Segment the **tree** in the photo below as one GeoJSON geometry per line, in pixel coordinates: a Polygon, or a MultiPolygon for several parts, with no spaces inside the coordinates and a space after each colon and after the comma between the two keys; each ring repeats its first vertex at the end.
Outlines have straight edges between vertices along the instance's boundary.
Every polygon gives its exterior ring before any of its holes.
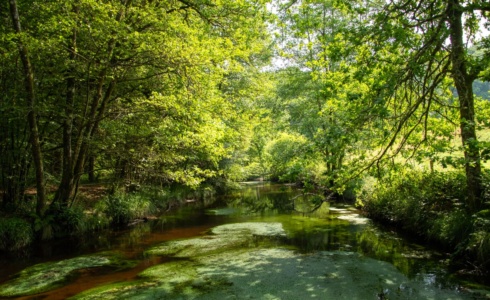
{"type": "MultiPolygon", "coordinates": [[[[225,146],[228,130],[226,121],[233,107],[220,89],[223,78],[233,73],[240,73],[245,65],[256,65],[256,56],[266,51],[266,1],[222,1],[218,3],[197,0],[167,1],[98,1],[88,0],[43,2],[17,0],[9,3],[13,13],[9,15],[0,10],[0,17],[14,20],[14,26],[2,24],[0,60],[2,66],[10,66],[1,71],[0,81],[6,92],[1,103],[13,108],[16,114],[9,114],[2,104],[2,128],[8,128],[10,134],[2,134],[0,144],[2,150],[15,145],[15,151],[9,150],[15,166],[25,165],[23,174],[28,173],[32,156],[38,180],[39,213],[46,203],[44,187],[57,185],[53,203],[65,207],[74,202],[79,181],[88,172],[94,175],[95,168],[114,166],[115,156],[129,159],[140,167],[143,160],[154,172],[152,176],[145,176],[149,180],[157,172],[178,177],[180,182],[199,182],[218,172],[219,161],[229,154],[225,146]],[[18,88],[19,72],[15,61],[20,57],[25,66],[22,73],[26,83],[24,90],[18,88]],[[26,146],[24,128],[28,129],[33,156],[19,155],[26,146]],[[31,122],[27,127],[19,116],[25,111],[31,122]],[[17,10],[21,11],[25,27],[21,30],[17,10]],[[131,149],[140,151],[139,156],[126,153],[131,149]],[[128,148],[114,151],[114,145],[109,142],[128,148]],[[140,143],[134,148],[124,138],[140,143]],[[13,40],[19,50],[13,51],[13,40]]],[[[6,161],[1,167],[2,189],[11,182],[13,169],[5,166],[11,163],[6,161]]],[[[17,178],[28,182],[5,195],[22,194],[24,186],[31,184],[30,177],[19,174],[17,178]]]]}
{"type": "MultiPolygon", "coordinates": [[[[361,61],[362,64],[389,64],[392,68],[388,73],[392,78],[385,79],[383,85],[378,85],[378,92],[387,102],[391,99],[397,103],[403,103],[403,110],[387,146],[395,145],[397,135],[404,135],[404,142],[413,130],[401,131],[413,116],[420,121],[413,128],[423,124],[432,111],[432,106],[446,101],[446,105],[451,105],[441,93],[449,88],[446,78],[451,78],[457,93],[457,101],[459,109],[459,121],[465,161],[464,162],[468,193],[467,205],[470,210],[475,211],[482,206],[482,188],[480,148],[476,133],[474,97],[472,87],[473,82],[480,77],[490,58],[488,48],[482,57],[471,57],[468,53],[468,43],[464,43],[465,36],[475,42],[475,34],[478,30],[478,17],[488,18],[490,4],[484,1],[436,0],[426,1],[390,1],[380,9],[373,13],[376,21],[356,33],[364,36],[359,38],[359,42],[370,46],[370,50],[373,55],[361,61]]],[[[379,77],[378,82],[383,82],[379,77]]],[[[385,150],[380,156],[385,155],[385,150]]]]}
{"type": "Polygon", "coordinates": [[[363,106],[359,104],[367,84],[358,80],[354,74],[358,71],[352,61],[355,53],[345,37],[349,30],[349,24],[351,17],[338,1],[322,0],[306,1],[282,1],[278,8],[280,22],[278,26],[282,33],[279,40],[280,53],[290,66],[278,72],[279,80],[278,94],[283,100],[289,114],[291,128],[308,138],[314,146],[315,151],[323,156],[327,177],[324,183],[328,188],[342,190],[345,183],[341,178],[346,169],[345,158],[351,156],[353,151],[357,151],[357,141],[370,115],[363,112],[363,106]]]}
{"type": "Polygon", "coordinates": [[[45,190],[44,169],[44,165],[41,146],[37,120],[36,105],[36,97],[34,85],[34,74],[29,55],[29,51],[22,39],[22,31],[19,13],[16,0],[9,0],[10,15],[17,38],[16,42],[23,67],[23,71],[26,103],[25,104],[28,110],[27,116],[30,135],[30,145],[35,168],[36,177],[37,199],[36,211],[38,215],[42,215],[44,210],[46,193],[45,190]]]}

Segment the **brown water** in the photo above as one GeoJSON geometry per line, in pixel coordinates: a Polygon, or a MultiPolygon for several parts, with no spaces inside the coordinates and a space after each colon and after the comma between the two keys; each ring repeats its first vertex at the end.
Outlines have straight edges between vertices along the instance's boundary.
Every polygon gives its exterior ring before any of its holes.
{"type": "MultiPolygon", "coordinates": [[[[458,278],[449,272],[443,262],[448,256],[405,239],[388,230],[379,228],[361,218],[357,218],[354,209],[343,207],[323,207],[313,215],[290,212],[293,205],[292,199],[301,192],[291,187],[279,185],[258,184],[245,186],[240,192],[226,196],[226,205],[220,201],[206,208],[198,205],[186,207],[181,210],[146,223],[141,223],[125,230],[101,232],[82,239],[62,240],[44,244],[24,255],[20,254],[16,257],[5,257],[0,259],[0,284],[9,280],[14,274],[27,267],[42,262],[57,261],[82,255],[107,251],[120,252],[124,257],[139,261],[134,268],[119,271],[109,268],[92,268],[81,271],[71,282],[60,288],[33,296],[19,297],[15,299],[65,299],[91,288],[110,283],[135,280],[138,274],[147,268],[174,258],[144,255],[144,251],[154,245],[167,241],[201,236],[211,228],[222,224],[251,221],[281,222],[288,235],[285,243],[296,248],[301,252],[330,251],[335,250],[357,252],[369,257],[389,262],[408,277],[425,282],[429,284],[451,289],[460,289],[462,285],[458,278]]],[[[308,211],[304,204],[296,201],[294,207],[298,210],[308,211]]]]}

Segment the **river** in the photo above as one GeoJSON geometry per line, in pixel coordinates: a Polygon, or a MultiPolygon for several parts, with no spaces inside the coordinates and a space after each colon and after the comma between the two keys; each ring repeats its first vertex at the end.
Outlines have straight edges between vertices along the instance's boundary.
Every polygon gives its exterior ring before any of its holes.
{"type": "Polygon", "coordinates": [[[4,299],[66,299],[72,297],[79,299],[316,299],[490,299],[490,288],[454,274],[447,268],[448,254],[422,246],[416,240],[403,237],[391,230],[377,226],[361,216],[355,208],[345,205],[324,203],[313,213],[311,202],[315,197],[310,195],[304,196],[292,186],[261,183],[246,183],[242,189],[210,204],[192,203],[176,212],[164,215],[156,220],[140,223],[120,231],[99,232],[83,239],[60,240],[43,244],[28,252],[0,260],[0,295],[13,295],[4,299]],[[17,285],[25,288],[25,292],[16,292],[17,285]],[[38,284],[38,289],[32,289],[31,285],[38,284]]]}

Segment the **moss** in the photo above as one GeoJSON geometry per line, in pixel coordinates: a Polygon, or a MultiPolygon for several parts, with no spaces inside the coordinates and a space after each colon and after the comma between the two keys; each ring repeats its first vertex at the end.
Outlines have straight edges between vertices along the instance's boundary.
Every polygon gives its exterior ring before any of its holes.
{"type": "Polygon", "coordinates": [[[105,254],[78,257],[55,262],[44,263],[35,265],[24,270],[17,274],[15,278],[0,286],[0,296],[6,297],[28,295],[36,294],[53,289],[58,287],[75,275],[78,270],[89,268],[105,266],[111,266],[119,269],[133,267],[134,262],[124,260],[117,255],[105,253],[105,254]]]}
{"type": "Polygon", "coordinates": [[[171,241],[161,245],[152,248],[145,252],[146,254],[153,255],[160,255],[180,257],[192,257],[201,255],[205,255],[233,248],[246,247],[251,242],[251,238],[236,236],[235,237],[229,236],[205,236],[205,237],[183,240],[171,241]]]}
{"type": "Polygon", "coordinates": [[[218,276],[201,276],[197,271],[195,262],[187,261],[175,261],[151,267],[139,274],[140,280],[129,282],[113,284],[100,287],[89,290],[75,296],[71,299],[83,300],[94,299],[185,299],[199,298],[201,295],[231,284],[226,278],[218,276]]]}
{"type": "MultiPolygon", "coordinates": [[[[274,247],[263,248],[259,247],[239,246],[245,241],[249,241],[256,237],[272,240],[285,234],[280,223],[237,223],[214,227],[207,236],[166,243],[153,249],[154,253],[164,254],[176,257],[189,257],[184,260],[178,260],[151,267],[140,273],[137,281],[101,287],[77,295],[74,299],[249,299],[302,299],[306,298],[337,299],[360,299],[382,297],[392,299],[472,299],[472,294],[468,292],[458,292],[455,287],[443,288],[435,281],[416,277],[411,279],[401,273],[393,264],[365,257],[357,253],[332,251],[302,254],[297,251],[274,247]]],[[[348,222],[341,219],[334,222],[348,222]]],[[[314,229],[322,223],[315,223],[314,229]]]]}

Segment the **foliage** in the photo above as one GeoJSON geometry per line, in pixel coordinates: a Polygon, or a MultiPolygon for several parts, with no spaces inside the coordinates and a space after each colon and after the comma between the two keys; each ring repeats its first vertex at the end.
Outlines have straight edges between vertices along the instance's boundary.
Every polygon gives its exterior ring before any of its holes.
{"type": "Polygon", "coordinates": [[[341,178],[345,168],[346,157],[354,151],[360,151],[356,144],[359,139],[370,113],[359,103],[365,93],[366,84],[356,78],[356,67],[349,62],[355,53],[345,40],[345,36],[349,31],[348,24],[351,20],[346,11],[341,9],[336,1],[321,0],[317,1],[283,1],[277,7],[279,19],[277,26],[281,34],[278,42],[280,55],[288,62],[288,67],[277,72],[278,80],[278,94],[286,110],[278,112],[289,122],[289,129],[306,137],[311,143],[312,155],[322,157],[327,179],[320,183],[334,189],[346,182],[341,178]]]}
{"type": "Polygon", "coordinates": [[[0,188],[2,210],[32,216],[34,230],[44,238],[95,230],[111,223],[120,225],[157,212],[189,197],[202,199],[202,194],[232,186],[229,182],[266,178],[324,188],[339,193],[354,188],[364,172],[374,177],[375,186],[362,190],[360,200],[371,216],[382,216],[412,231],[455,247],[469,235],[468,248],[477,253],[488,247],[485,218],[477,213],[486,206],[482,170],[490,157],[489,120],[490,102],[473,96],[487,97],[490,56],[490,37],[481,27],[489,28],[489,4],[483,1],[455,0],[360,1],[356,0],[284,0],[273,3],[267,0],[221,1],[180,0],[148,1],[115,0],[39,1],[14,0],[0,4],[0,153],[0,188]],[[126,183],[158,187],[136,193],[114,193],[91,209],[77,205],[77,190],[82,177],[94,182],[103,176],[118,185],[126,183]],[[24,192],[36,184],[36,202],[24,192]],[[53,195],[46,195],[45,188],[56,186],[53,195]],[[269,65],[274,49],[277,64],[269,65]],[[441,167],[451,172],[440,173],[441,167]]]}
{"type": "Polygon", "coordinates": [[[399,170],[388,174],[380,180],[371,180],[366,182],[359,194],[358,205],[362,206],[364,211],[372,218],[391,223],[400,227],[405,231],[424,238],[428,241],[436,242],[444,247],[455,249],[454,256],[458,258],[465,257],[471,257],[474,265],[470,268],[477,267],[483,269],[488,268],[488,233],[490,216],[487,209],[475,214],[469,213],[465,206],[465,196],[464,175],[460,172],[437,172],[429,173],[416,171],[399,170]]]}
{"type": "Polygon", "coordinates": [[[57,204],[51,206],[44,220],[49,220],[49,225],[53,232],[54,236],[60,236],[75,235],[85,231],[84,225],[86,217],[82,207],[78,206],[67,207],[57,204]]]}
{"type": "Polygon", "coordinates": [[[129,192],[122,190],[118,190],[104,198],[97,204],[91,216],[87,216],[89,221],[93,217],[95,222],[102,217],[107,220],[112,224],[118,226],[127,225],[138,219],[143,219],[147,217],[154,216],[170,209],[178,207],[187,201],[198,201],[203,203],[214,196],[214,189],[204,186],[198,189],[194,189],[186,186],[176,184],[170,187],[141,186],[137,191],[129,192]]]}
{"type": "MultiPolygon", "coordinates": [[[[406,145],[424,145],[428,131],[435,127],[428,125],[430,117],[444,118],[460,125],[466,179],[467,199],[467,208],[474,212],[481,207],[482,201],[481,164],[480,149],[476,132],[474,97],[471,84],[477,79],[482,77],[482,71],[487,67],[489,62],[485,43],[486,37],[477,38],[475,34],[480,30],[478,22],[474,22],[476,13],[488,10],[488,4],[482,3],[472,5],[471,1],[391,1],[382,5],[380,9],[373,9],[368,13],[375,21],[370,20],[359,26],[357,33],[363,33],[358,39],[359,45],[364,44],[371,55],[359,57],[359,63],[376,65],[380,71],[375,77],[371,89],[377,91],[377,96],[383,102],[382,106],[388,109],[384,121],[388,132],[382,144],[385,150],[379,152],[378,158],[398,154],[406,145]],[[478,44],[484,55],[470,56],[468,45],[472,43],[478,44]],[[450,116],[455,113],[456,119],[450,116]]],[[[441,136],[436,130],[435,137],[441,136]]],[[[412,150],[419,148],[411,146],[412,150]]]]}
{"type": "Polygon", "coordinates": [[[380,217],[389,221],[406,227],[407,230],[423,235],[428,235],[427,231],[430,227],[428,223],[434,221],[439,215],[443,218],[445,214],[457,214],[463,205],[465,196],[464,189],[464,185],[461,173],[437,172],[432,173],[400,169],[387,174],[383,178],[370,183],[370,186],[363,186],[359,194],[358,204],[371,216],[375,218],[380,217]]]}
{"type": "MultiPolygon", "coordinates": [[[[450,166],[466,170],[467,208],[474,211],[481,203],[480,161],[487,154],[487,141],[480,141],[477,132],[489,117],[487,111],[476,108],[484,103],[473,98],[471,84],[478,78],[484,80],[483,70],[488,67],[488,39],[475,21],[475,14],[488,9],[488,5],[481,3],[470,5],[468,1],[341,1],[315,0],[311,1],[282,1],[275,6],[279,21],[276,25],[278,51],[287,66],[278,72],[278,95],[285,110],[277,111],[277,120],[288,122],[286,127],[306,137],[314,146],[313,151],[323,155],[328,180],[322,184],[342,191],[349,181],[367,171],[384,168],[401,157],[409,163],[429,163],[431,169],[450,166]],[[463,142],[458,148],[454,140],[459,131],[463,142]],[[477,46],[469,48],[470,43],[463,44],[462,39],[469,39],[477,46]],[[448,48],[443,42],[451,40],[448,48]],[[461,67],[461,72],[450,72],[461,67]],[[463,25],[466,16],[472,16],[463,25]],[[459,14],[449,14],[455,10],[459,14]]],[[[481,18],[488,19],[484,13],[481,18]]]]}
{"type": "Polygon", "coordinates": [[[466,248],[462,252],[465,254],[470,253],[472,256],[474,262],[480,265],[479,267],[480,271],[488,270],[490,266],[490,212],[487,208],[487,210],[483,210],[473,216],[473,232],[471,232],[466,248]]]}
{"type": "Polygon", "coordinates": [[[90,235],[98,231],[108,228],[110,224],[110,220],[108,218],[103,212],[102,208],[106,206],[102,203],[98,204],[99,209],[96,208],[92,211],[84,211],[83,221],[80,226],[76,232],[68,232],[69,235],[74,235],[81,236],[86,234],[90,235]]]}
{"type": "Polygon", "coordinates": [[[319,158],[312,157],[309,144],[306,138],[297,134],[292,134],[282,133],[277,138],[272,140],[265,146],[264,150],[266,154],[265,159],[265,163],[269,170],[271,179],[278,180],[285,182],[310,182],[314,181],[315,177],[320,176],[322,170],[319,158]]]}
{"type": "Polygon", "coordinates": [[[156,212],[155,206],[150,199],[140,194],[123,194],[117,193],[117,194],[108,196],[105,200],[106,206],[104,212],[114,225],[126,225],[135,219],[145,217],[156,212]]]}
{"type": "MultiPolygon", "coordinates": [[[[247,149],[249,124],[254,99],[259,98],[266,88],[258,89],[254,85],[263,78],[257,68],[268,60],[268,34],[266,30],[267,13],[264,1],[221,1],[217,4],[197,1],[82,1],[34,2],[20,0],[1,4],[0,85],[4,87],[2,95],[0,151],[10,153],[0,161],[0,187],[6,203],[18,205],[27,186],[37,181],[39,187],[58,185],[53,202],[69,207],[75,201],[77,186],[82,175],[93,181],[101,174],[112,174],[113,179],[160,185],[182,184],[195,188],[206,181],[225,175],[221,163],[243,147],[247,149]],[[18,49],[26,49],[34,72],[31,77],[36,84],[29,107],[22,100],[27,92],[23,87],[23,73],[17,61],[20,54],[18,49]],[[39,129],[39,155],[36,161],[36,175],[30,167],[33,159],[29,153],[29,132],[35,124],[39,129]],[[12,29],[8,7],[15,4],[20,12],[22,31],[12,29]],[[23,117],[30,110],[36,114],[33,124],[27,125],[23,117]]],[[[44,191],[38,190],[39,208],[44,207],[44,191]]],[[[37,214],[42,217],[44,209],[38,209],[37,214]]]]}
{"type": "Polygon", "coordinates": [[[33,242],[34,238],[34,233],[32,229],[31,224],[27,221],[23,219],[10,217],[12,218],[0,218],[0,251],[15,251],[20,249],[29,245],[33,242]]]}

